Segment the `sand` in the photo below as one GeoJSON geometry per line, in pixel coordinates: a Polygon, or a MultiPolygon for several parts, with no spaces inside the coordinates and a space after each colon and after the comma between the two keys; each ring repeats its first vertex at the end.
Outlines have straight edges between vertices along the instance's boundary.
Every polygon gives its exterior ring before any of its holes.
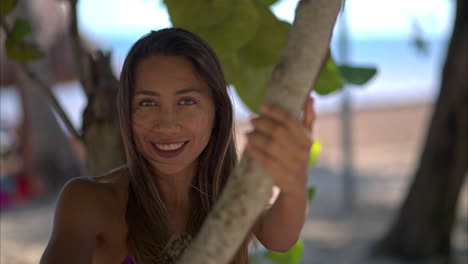
{"type": "MultiPolygon", "coordinates": [[[[335,113],[319,113],[314,136],[322,142],[323,151],[315,167],[310,170],[310,183],[318,188],[317,194],[311,206],[309,216],[301,235],[305,245],[302,264],[335,263],[357,264],[366,263],[400,263],[396,261],[371,259],[368,255],[370,246],[383,235],[391,222],[405,193],[418,159],[432,110],[430,103],[416,103],[409,105],[391,106],[354,110],[352,136],[353,141],[354,185],[353,208],[344,210],[341,168],[339,115],[335,113]]],[[[49,237],[53,219],[54,202],[41,202],[1,213],[0,262],[7,264],[24,264],[37,263],[49,237]]],[[[459,206],[459,213],[453,238],[453,246],[457,263],[468,263],[468,229],[466,225],[468,210],[467,188],[465,183],[459,206]]],[[[243,135],[250,127],[244,122],[239,122],[237,129],[239,145],[241,149],[245,143],[243,135]]]]}

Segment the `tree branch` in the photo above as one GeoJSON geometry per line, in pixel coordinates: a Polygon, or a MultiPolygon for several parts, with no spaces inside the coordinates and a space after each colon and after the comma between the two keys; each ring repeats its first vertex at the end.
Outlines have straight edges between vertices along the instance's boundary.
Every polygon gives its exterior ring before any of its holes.
{"type": "MultiPolygon", "coordinates": [[[[82,141],[82,137],[75,128],[59,103],[57,99],[53,93],[52,93],[50,88],[30,69],[26,63],[15,62],[20,66],[20,69],[39,87],[49,100],[53,108],[59,116],[64,123],[67,128],[72,135],[79,140],[82,141]]],[[[11,30],[8,25],[3,16],[1,16],[0,19],[1,26],[5,32],[8,38],[11,34],[11,30]]]]}
{"type": "Polygon", "coordinates": [[[77,6],[78,0],[70,0],[70,11],[69,15],[70,19],[69,24],[70,22],[70,31],[72,42],[72,46],[79,78],[80,82],[82,86],[85,91],[89,88],[90,82],[90,73],[88,65],[84,63],[85,54],[82,48],[81,41],[79,33],[78,25],[77,10],[77,6]]]}
{"type": "Polygon", "coordinates": [[[8,37],[11,33],[11,30],[9,28],[4,16],[0,16],[0,20],[1,26],[5,32],[8,37]]]}
{"type": "MultiPolygon", "coordinates": [[[[273,184],[271,177],[256,163],[245,155],[227,182],[225,190],[207,218],[200,232],[192,244],[181,257],[179,264],[219,264],[228,263],[237,250],[257,218],[264,208],[270,196],[273,184]]],[[[301,0],[297,8],[295,21],[289,34],[283,56],[273,73],[268,86],[268,91],[265,102],[279,105],[294,114],[298,114],[307,96],[317,79],[327,54],[332,31],[338,13],[341,7],[341,0],[301,0]]]]}

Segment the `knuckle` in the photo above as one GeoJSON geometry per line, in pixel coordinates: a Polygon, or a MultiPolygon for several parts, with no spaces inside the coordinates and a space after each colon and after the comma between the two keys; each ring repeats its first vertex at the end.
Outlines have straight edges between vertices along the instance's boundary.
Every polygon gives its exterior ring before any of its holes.
{"type": "Polygon", "coordinates": [[[302,162],[297,162],[296,161],[294,170],[297,174],[301,172],[302,172],[303,165],[302,162]]]}
{"type": "Polygon", "coordinates": [[[276,149],[276,145],[275,147],[276,144],[267,144],[266,148],[269,153],[274,153],[276,149]]]}
{"type": "Polygon", "coordinates": [[[271,135],[274,137],[278,137],[281,133],[281,127],[277,125],[273,125],[271,128],[271,135]]]}

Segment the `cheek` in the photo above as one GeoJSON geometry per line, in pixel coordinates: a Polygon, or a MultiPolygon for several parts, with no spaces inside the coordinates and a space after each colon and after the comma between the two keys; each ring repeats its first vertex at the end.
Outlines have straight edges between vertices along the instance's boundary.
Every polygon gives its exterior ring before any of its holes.
{"type": "Polygon", "coordinates": [[[208,114],[204,113],[206,114],[196,115],[198,116],[193,116],[188,120],[186,121],[190,122],[190,126],[193,133],[197,135],[200,141],[206,144],[208,143],[214,124],[214,114],[208,114]]]}
{"type": "Polygon", "coordinates": [[[148,129],[143,125],[142,124],[144,123],[137,123],[133,122],[132,125],[132,132],[135,143],[138,150],[141,150],[144,145],[143,142],[144,142],[144,138],[147,137],[147,133],[148,129]]]}

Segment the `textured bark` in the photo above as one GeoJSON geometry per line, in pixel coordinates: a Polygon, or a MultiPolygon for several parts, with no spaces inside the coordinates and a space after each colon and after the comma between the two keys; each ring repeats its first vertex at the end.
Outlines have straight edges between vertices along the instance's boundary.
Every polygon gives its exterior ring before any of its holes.
{"type": "Polygon", "coordinates": [[[116,101],[117,91],[119,83],[112,73],[110,59],[110,54],[104,54],[99,52],[93,57],[89,57],[88,65],[89,65],[90,78],[81,83],[86,83],[85,89],[88,100],[88,102],[83,114],[83,137],[87,153],[87,175],[91,177],[99,176],[117,167],[125,164],[125,155],[121,138],[118,120],[116,101]]]}
{"type": "Polygon", "coordinates": [[[462,185],[466,177],[468,169],[468,56],[468,0],[458,0],[456,18],[452,36],[443,70],[440,93],[438,97],[424,148],[415,177],[410,187],[409,192],[400,210],[398,217],[389,232],[376,248],[377,254],[410,259],[424,259],[434,257],[440,257],[445,260],[450,259],[452,230],[456,214],[457,203],[462,185]]]}
{"type": "MultiPolygon", "coordinates": [[[[203,264],[217,264],[228,263],[237,250],[266,204],[270,196],[273,184],[271,177],[256,163],[244,156],[234,172],[229,179],[223,193],[206,220],[200,232],[192,244],[186,251],[178,263],[203,264]]],[[[268,90],[265,102],[279,105],[294,114],[298,114],[308,94],[315,83],[326,57],[333,27],[338,13],[341,7],[341,0],[304,0],[299,3],[296,12],[296,17],[287,41],[283,56],[274,71],[268,86],[268,90]]]]}
{"type": "Polygon", "coordinates": [[[125,154],[121,138],[117,112],[116,100],[119,83],[117,79],[112,72],[110,52],[106,54],[100,51],[96,52],[92,55],[82,46],[82,41],[79,33],[77,15],[77,0],[69,0],[69,5],[70,31],[72,39],[72,44],[76,67],[78,72],[80,82],[87,96],[88,102],[83,114],[83,138],[87,154],[87,176],[96,177],[101,175],[117,167],[125,164],[125,154]]]}
{"type": "MultiPolygon", "coordinates": [[[[29,173],[34,174],[34,178],[38,179],[46,184],[47,188],[58,189],[70,178],[81,175],[81,165],[72,149],[68,138],[64,133],[57,120],[46,98],[43,94],[36,82],[32,81],[18,66],[14,67],[16,76],[16,85],[20,88],[20,92],[22,99],[26,138],[24,149],[26,152],[26,162],[31,162],[31,164],[25,164],[26,168],[30,168],[29,173]]],[[[37,4],[33,0],[25,1],[27,0],[19,1],[16,11],[19,16],[28,20],[32,23],[34,30],[30,37],[31,42],[38,43],[43,47],[47,46],[48,40],[52,37],[47,37],[47,34],[53,34],[44,29],[47,28],[40,20],[40,13],[37,4]]],[[[28,65],[32,72],[47,85],[51,86],[51,75],[48,58],[29,63],[28,65]]]]}

